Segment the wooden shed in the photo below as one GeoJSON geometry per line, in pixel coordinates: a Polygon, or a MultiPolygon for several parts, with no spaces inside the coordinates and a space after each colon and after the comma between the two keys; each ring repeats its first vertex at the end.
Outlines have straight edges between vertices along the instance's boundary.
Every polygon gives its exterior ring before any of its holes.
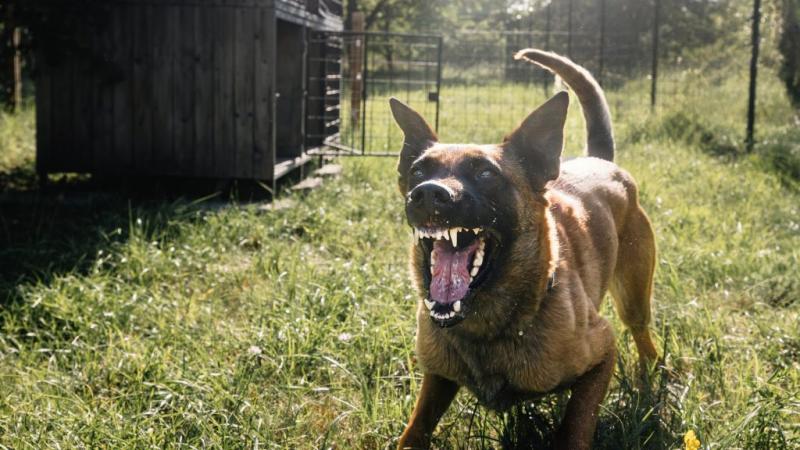
{"type": "MultiPolygon", "coordinates": [[[[341,31],[341,0],[113,0],[102,5],[104,17],[84,51],[56,57],[41,53],[36,84],[37,126],[37,170],[42,174],[64,172],[90,173],[105,176],[169,176],[273,180],[309,159],[305,127],[317,128],[320,124],[308,123],[308,92],[320,91],[321,86],[308,86],[308,34],[320,30],[341,31]]],[[[316,55],[315,60],[324,60],[326,55],[316,55]]]]}

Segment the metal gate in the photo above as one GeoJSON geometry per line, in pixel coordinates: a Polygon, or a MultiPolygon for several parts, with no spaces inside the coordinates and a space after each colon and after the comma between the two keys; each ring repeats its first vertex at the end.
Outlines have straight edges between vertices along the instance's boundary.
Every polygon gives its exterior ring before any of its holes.
{"type": "Polygon", "coordinates": [[[439,116],[439,95],[441,83],[442,37],[435,35],[365,32],[333,32],[313,31],[308,34],[307,68],[306,121],[305,125],[306,147],[319,155],[334,155],[397,156],[403,135],[393,121],[387,100],[393,95],[415,108],[438,130],[439,116]]]}

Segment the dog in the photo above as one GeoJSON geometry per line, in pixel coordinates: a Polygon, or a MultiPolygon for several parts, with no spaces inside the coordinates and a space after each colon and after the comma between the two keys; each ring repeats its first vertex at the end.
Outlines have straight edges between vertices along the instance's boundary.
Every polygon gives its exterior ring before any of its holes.
{"type": "Polygon", "coordinates": [[[605,293],[610,290],[621,319],[633,336],[643,367],[658,356],[648,328],[651,318],[651,296],[656,257],[655,236],[649,220],[639,203],[636,183],[631,175],[613,163],[615,145],[609,109],[602,89],[587,70],[556,54],[528,48],[515,56],[546,68],[562,78],[580,100],[587,129],[587,156],[561,163],[569,93],[560,91],[523,120],[499,145],[443,144],[420,114],[393,97],[389,106],[405,137],[397,166],[399,189],[405,200],[405,212],[415,238],[411,251],[411,270],[418,291],[416,356],[424,377],[410,421],[399,439],[398,449],[428,448],[434,428],[461,387],[467,388],[485,407],[501,411],[517,403],[563,389],[571,390],[564,417],[554,435],[555,448],[590,449],[599,406],[607,391],[616,358],[615,341],[611,326],[598,312],[605,293]]]}

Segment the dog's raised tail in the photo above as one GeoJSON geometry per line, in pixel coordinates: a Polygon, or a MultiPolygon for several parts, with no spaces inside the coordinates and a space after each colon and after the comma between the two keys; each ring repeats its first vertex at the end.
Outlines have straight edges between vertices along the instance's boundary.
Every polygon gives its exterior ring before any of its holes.
{"type": "Polygon", "coordinates": [[[561,77],[577,95],[582,107],[587,129],[587,155],[607,160],[613,161],[615,149],[615,145],[609,108],[603,91],[595,79],[587,70],[568,59],[554,53],[535,49],[524,49],[517,52],[515,56],[517,60],[523,59],[543,67],[561,77]]]}

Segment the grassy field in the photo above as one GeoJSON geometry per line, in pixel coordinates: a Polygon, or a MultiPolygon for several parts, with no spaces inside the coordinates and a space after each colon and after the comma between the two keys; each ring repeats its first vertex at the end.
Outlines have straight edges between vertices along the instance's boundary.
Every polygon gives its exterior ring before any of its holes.
{"type": "MultiPolygon", "coordinates": [[[[293,207],[266,209],[262,204],[219,201],[129,199],[120,193],[35,192],[32,181],[33,113],[18,114],[0,120],[0,392],[0,448],[392,448],[411,411],[421,379],[413,355],[415,297],[408,282],[406,254],[410,239],[394,180],[393,159],[345,159],[344,176],[305,196],[283,193],[280,201],[293,207]]],[[[740,95],[738,83],[720,84],[716,90],[682,98],[651,116],[646,105],[618,112],[619,162],[639,179],[643,202],[656,228],[660,252],[655,293],[655,334],[664,359],[647,389],[634,388],[636,352],[608,302],[604,309],[618,333],[619,362],[609,395],[602,406],[596,449],[683,448],[683,434],[693,429],[706,449],[784,449],[800,447],[800,191],[797,186],[799,128],[778,85],[765,76],[760,113],[760,143],[754,156],[741,155],[742,107],[726,108],[725,99],[740,95]]],[[[438,448],[526,448],[521,442],[545,442],[564,402],[558,395],[504,414],[489,413],[462,392],[444,419],[434,439],[438,448]]],[[[442,138],[449,140],[495,140],[513,125],[499,109],[479,128],[459,119],[458,108],[442,108],[442,138]]],[[[569,154],[579,154],[584,134],[579,108],[574,107],[569,118],[569,154]]],[[[515,95],[514,88],[495,87],[497,95],[515,95]]]]}

